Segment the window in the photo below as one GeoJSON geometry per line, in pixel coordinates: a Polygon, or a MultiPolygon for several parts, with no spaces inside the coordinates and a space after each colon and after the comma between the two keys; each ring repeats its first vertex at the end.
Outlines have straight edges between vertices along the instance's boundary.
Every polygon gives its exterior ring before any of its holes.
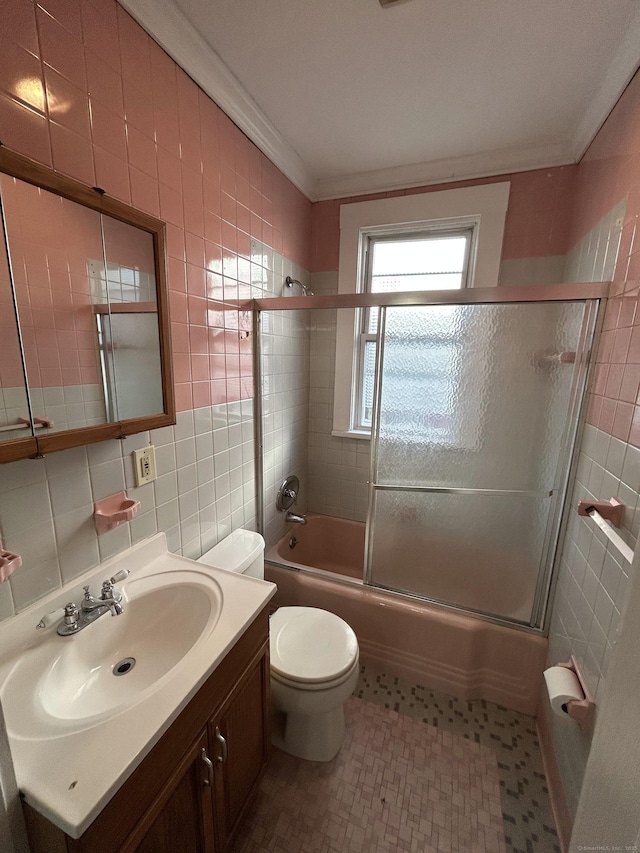
{"type": "MultiPolygon", "coordinates": [[[[423,232],[372,236],[367,238],[365,249],[366,254],[364,292],[393,292],[456,289],[467,286],[475,230],[473,226],[463,226],[456,229],[431,227],[423,232]]],[[[378,308],[369,308],[360,310],[358,317],[359,335],[356,397],[353,424],[356,430],[370,430],[371,425],[378,325],[378,308]]],[[[441,384],[444,379],[433,376],[432,383],[441,384]]],[[[441,397],[441,389],[433,387],[431,392],[441,397]]]]}
{"type": "MultiPolygon", "coordinates": [[[[510,186],[507,181],[479,186],[365,201],[341,206],[339,292],[394,292],[497,286],[505,219],[510,186]]],[[[333,435],[369,439],[371,426],[378,317],[377,309],[355,310],[342,309],[338,312],[333,435]]],[[[454,354],[455,341],[445,333],[441,349],[441,363],[430,379],[435,398],[446,399],[446,383],[451,381],[450,361],[454,354]]]]}

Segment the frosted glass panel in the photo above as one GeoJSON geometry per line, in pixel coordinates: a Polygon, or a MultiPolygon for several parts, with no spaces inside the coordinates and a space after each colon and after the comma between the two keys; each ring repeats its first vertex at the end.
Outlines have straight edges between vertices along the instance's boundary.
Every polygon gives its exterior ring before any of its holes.
{"type": "Polygon", "coordinates": [[[383,319],[378,423],[374,418],[375,466],[372,490],[375,501],[368,532],[368,580],[372,583],[531,625],[539,620],[538,580],[547,576],[557,534],[557,513],[566,473],[565,443],[575,411],[573,402],[582,375],[579,351],[587,307],[585,302],[466,304],[386,309],[383,319]]]}
{"type": "Polygon", "coordinates": [[[381,384],[377,483],[536,491],[553,489],[574,374],[574,364],[559,359],[559,353],[576,352],[585,310],[583,302],[480,305],[451,305],[387,309],[381,384]]]}
{"type": "Polygon", "coordinates": [[[411,592],[436,600],[518,621],[529,622],[542,554],[551,499],[508,495],[421,493],[377,491],[375,501],[375,522],[372,539],[372,579],[375,584],[393,589],[411,592]]]}

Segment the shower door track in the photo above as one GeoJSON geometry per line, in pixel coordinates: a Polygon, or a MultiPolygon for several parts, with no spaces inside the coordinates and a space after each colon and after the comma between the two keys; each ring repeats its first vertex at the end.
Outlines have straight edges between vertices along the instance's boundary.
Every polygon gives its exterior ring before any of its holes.
{"type": "Polygon", "coordinates": [[[480,304],[519,303],[592,300],[609,298],[611,282],[571,283],[501,287],[468,288],[452,290],[381,293],[357,293],[296,297],[270,297],[246,300],[231,300],[226,304],[235,305],[241,310],[263,311],[344,308],[480,304]]]}

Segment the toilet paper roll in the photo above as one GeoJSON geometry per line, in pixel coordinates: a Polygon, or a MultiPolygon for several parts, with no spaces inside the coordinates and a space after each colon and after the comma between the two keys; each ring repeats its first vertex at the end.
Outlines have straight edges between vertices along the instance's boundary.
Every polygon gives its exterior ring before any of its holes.
{"type": "Polygon", "coordinates": [[[567,703],[572,700],[581,700],[585,698],[579,679],[573,671],[565,667],[555,666],[543,671],[552,710],[558,715],[564,717],[568,717],[567,703]]]}

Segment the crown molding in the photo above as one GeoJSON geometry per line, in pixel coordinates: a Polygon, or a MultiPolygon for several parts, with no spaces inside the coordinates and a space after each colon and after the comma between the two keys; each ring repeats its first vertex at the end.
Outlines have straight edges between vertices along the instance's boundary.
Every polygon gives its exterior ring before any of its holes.
{"type": "Polygon", "coordinates": [[[225,63],[171,0],[117,0],[154,39],[216,103],[231,119],[309,200],[314,200],[314,194],[316,179],[295,151],[284,139],[225,63]]]}
{"type": "Polygon", "coordinates": [[[575,163],[571,145],[566,143],[560,143],[536,147],[500,150],[453,158],[449,158],[358,173],[351,175],[319,180],[316,184],[315,200],[324,200],[438,184],[508,174],[515,172],[566,165],[575,163]]]}
{"type": "Polygon", "coordinates": [[[620,45],[613,55],[604,78],[601,83],[596,94],[587,107],[573,137],[572,145],[575,162],[580,160],[599,131],[640,65],[640,9],[635,14],[620,45]]]}
{"type": "Polygon", "coordinates": [[[587,108],[573,138],[568,142],[515,149],[503,149],[454,158],[449,158],[318,179],[280,133],[219,56],[172,0],[117,0],[311,202],[492,176],[577,163],[581,158],[640,64],[640,9],[635,15],[620,46],[613,56],[605,77],[596,95],[587,108]]]}

